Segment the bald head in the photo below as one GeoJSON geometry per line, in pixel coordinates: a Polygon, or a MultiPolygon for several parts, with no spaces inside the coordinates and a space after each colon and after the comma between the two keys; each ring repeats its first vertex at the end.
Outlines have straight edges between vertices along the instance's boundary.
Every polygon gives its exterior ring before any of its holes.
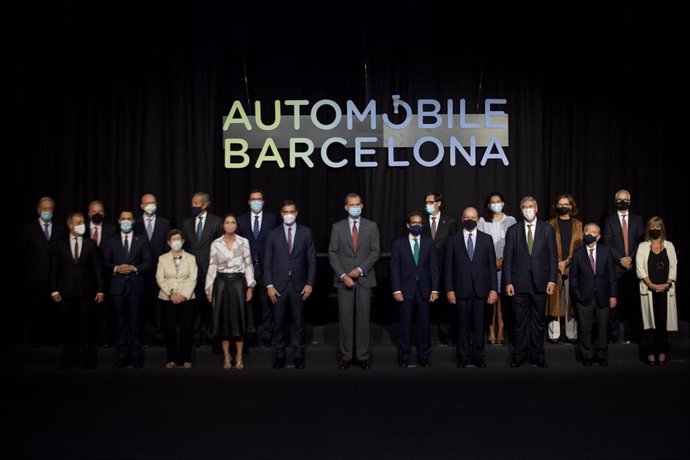
{"type": "Polygon", "coordinates": [[[471,220],[478,221],[478,212],[476,208],[472,207],[468,207],[464,209],[462,216],[462,221],[471,220]]]}

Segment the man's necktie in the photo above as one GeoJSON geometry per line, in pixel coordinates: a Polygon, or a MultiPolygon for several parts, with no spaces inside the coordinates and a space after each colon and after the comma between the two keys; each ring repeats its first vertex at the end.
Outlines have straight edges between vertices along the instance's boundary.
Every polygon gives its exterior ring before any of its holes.
{"type": "Polygon", "coordinates": [[[357,221],[353,222],[352,231],[352,242],[353,250],[356,254],[358,247],[358,236],[357,221]]]}
{"type": "Polygon", "coordinates": [[[287,232],[288,231],[287,237],[287,241],[289,254],[291,254],[293,247],[292,227],[293,226],[288,226],[287,232]]]}
{"type": "Polygon", "coordinates": [[[622,217],[622,233],[624,245],[625,256],[629,256],[629,249],[628,230],[628,226],[626,218],[627,214],[623,214],[622,217]]]}
{"type": "Polygon", "coordinates": [[[196,231],[197,240],[200,242],[202,237],[203,223],[203,217],[201,218],[199,218],[196,231]]]}
{"type": "Polygon", "coordinates": [[[146,227],[147,234],[149,241],[152,239],[153,230],[152,223],[152,218],[147,218],[147,222],[146,227]]]}
{"type": "Polygon", "coordinates": [[[97,246],[99,245],[99,237],[98,226],[95,226],[93,229],[92,235],[92,239],[95,241],[97,246]]]}
{"type": "Polygon", "coordinates": [[[49,225],[50,224],[46,223],[44,225],[44,234],[46,241],[50,241],[49,225]]]}
{"type": "Polygon", "coordinates": [[[431,238],[434,239],[435,239],[436,234],[437,230],[436,216],[432,216],[431,219],[432,219],[431,230],[431,238]]]}
{"type": "Polygon", "coordinates": [[[593,272],[596,273],[596,266],[593,254],[594,249],[589,249],[589,258],[591,266],[593,272]]]}
{"type": "Polygon", "coordinates": [[[252,233],[255,240],[257,240],[259,236],[260,231],[259,222],[259,217],[260,216],[256,215],[254,220],[252,233]]]}
{"type": "Polygon", "coordinates": [[[78,238],[76,237],[74,237],[74,253],[73,255],[75,263],[77,263],[79,258],[79,253],[78,238]]]}
{"type": "Polygon", "coordinates": [[[532,225],[534,224],[529,224],[527,225],[528,229],[527,240],[528,251],[531,256],[533,245],[533,240],[532,225]]]}
{"type": "Polygon", "coordinates": [[[473,259],[474,249],[473,239],[473,235],[471,232],[468,237],[467,246],[467,250],[470,261],[474,260],[473,259]]]}
{"type": "Polygon", "coordinates": [[[130,246],[129,244],[128,235],[125,235],[124,244],[124,248],[126,256],[129,257],[130,246]]]}
{"type": "Polygon", "coordinates": [[[413,255],[415,265],[418,265],[419,259],[419,253],[420,249],[419,245],[418,238],[414,238],[413,255]]]}

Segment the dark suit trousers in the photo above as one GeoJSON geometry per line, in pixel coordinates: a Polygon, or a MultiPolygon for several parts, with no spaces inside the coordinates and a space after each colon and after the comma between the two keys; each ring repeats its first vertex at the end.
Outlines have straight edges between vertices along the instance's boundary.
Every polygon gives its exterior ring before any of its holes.
{"type": "Polygon", "coordinates": [[[79,297],[64,298],[60,304],[62,339],[64,347],[63,359],[63,363],[68,364],[76,364],[79,360],[79,350],[81,347],[82,353],[82,362],[84,366],[95,366],[97,354],[94,345],[94,309],[95,305],[91,299],[79,297]]]}
{"type": "Polygon", "coordinates": [[[261,338],[270,341],[272,336],[274,324],[273,307],[267,296],[266,288],[263,275],[257,263],[253,264],[256,283],[253,291],[254,293],[252,299],[249,304],[247,319],[247,332],[259,334],[259,327],[261,330],[261,338]]]}
{"type": "Polygon", "coordinates": [[[304,359],[305,349],[305,333],[304,310],[304,302],[301,297],[301,293],[295,289],[293,285],[289,282],[285,290],[279,292],[280,296],[277,302],[273,306],[273,317],[274,321],[273,338],[273,342],[274,354],[276,359],[284,359],[286,352],[286,337],[285,329],[287,321],[288,310],[292,318],[293,327],[292,330],[292,339],[294,351],[293,359],[304,359]]]}
{"type": "Polygon", "coordinates": [[[194,332],[194,343],[198,346],[209,344],[213,341],[212,333],[213,329],[213,322],[212,307],[208,300],[204,287],[206,277],[204,274],[199,280],[195,289],[195,298],[196,296],[193,328],[194,332]]]}
{"type": "Polygon", "coordinates": [[[515,337],[514,342],[514,360],[522,361],[528,358],[533,361],[543,359],[545,355],[544,346],[544,338],[546,322],[545,317],[546,293],[539,293],[533,286],[529,292],[516,293],[513,300],[514,333],[515,337]]]}
{"type": "Polygon", "coordinates": [[[607,332],[610,306],[599,306],[597,301],[593,298],[588,304],[576,303],[576,308],[579,344],[580,353],[583,360],[603,359],[607,359],[607,332]],[[596,347],[593,350],[593,332],[595,319],[596,319],[597,331],[596,347]]]}
{"type": "Polygon", "coordinates": [[[617,342],[619,338],[620,324],[623,323],[624,329],[624,340],[631,340],[641,343],[641,313],[639,289],[639,281],[636,276],[635,267],[630,270],[622,273],[617,280],[618,304],[616,308],[610,310],[610,315],[608,329],[610,341],[617,342]]]}
{"type": "Polygon", "coordinates": [[[159,308],[162,312],[165,337],[165,342],[167,350],[167,356],[166,361],[178,363],[191,362],[191,355],[193,331],[194,306],[195,300],[188,300],[179,304],[174,304],[173,302],[160,300],[160,304],[159,308]],[[179,327],[179,340],[178,337],[178,325],[179,327]]]}
{"type": "Polygon", "coordinates": [[[417,345],[417,356],[418,360],[429,360],[431,346],[430,333],[430,305],[429,300],[422,297],[418,288],[415,291],[414,299],[405,299],[400,305],[400,331],[398,343],[398,358],[405,360],[409,360],[411,352],[411,339],[412,319],[416,311],[417,331],[418,342],[417,345]]]}
{"type": "Polygon", "coordinates": [[[141,300],[141,296],[133,292],[130,283],[126,283],[124,291],[119,295],[112,295],[112,303],[116,312],[117,324],[116,359],[121,362],[129,358],[135,361],[143,360],[143,351],[141,345],[141,314],[140,310],[141,300]]]}
{"type": "Polygon", "coordinates": [[[354,356],[359,360],[369,360],[369,348],[370,332],[369,328],[371,293],[371,288],[363,288],[355,281],[355,286],[350,289],[343,286],[337,288],[339,319],[339,328],[340,350],[342,355],[342,359],[350,361],[354,356]]]}
{"type": "Polygon", "coordinates": [[[26,330],[26,335],[25,340],[28,345],[33,346],[39,346],[47,343],[53,345],[57,344],[59,335],[58,326],[59,325],[58,310],[54,306],[50,296],[50,290],[47,282],[45,283],[32,283],[27,286],[27,291],[29,295],[29,305],[25,312],[25,316],[23,320],[26,330]]]}
{"type": "Polygon", "coordinates": [[[483,361],[485,357],[484,324],[484,320],[486,303],[486,298],[471,297],[471,298],[457,300],[458,323],[457,357],[458,361],[465,361],[469,359],[483,361]],[[472,344],[470,349],[470,341],[472,344]]]}

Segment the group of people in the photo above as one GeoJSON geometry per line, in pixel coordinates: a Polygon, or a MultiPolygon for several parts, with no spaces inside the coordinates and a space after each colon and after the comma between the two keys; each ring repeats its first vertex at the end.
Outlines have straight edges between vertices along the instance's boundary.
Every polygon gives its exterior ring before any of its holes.
{"type": "MultiPolygon", "coordinates": [[[[413,322],[417,324],[417,365],[431,366],[431,315],[435,309],[441,343],[455,339],[457,367],[486,367],[485,343],[502,344],[509,338],[512,346],[511,368],[530,363],[547,368],[543,341],[576,340],[582,365],[607,365],[607,344],[617,340],[622,321],[625,340],[640,340],[649,365],[665,365],[668,352],[667,331],[677,330],[675,295],[677,256],[660,217],[653,217],[644,224],[642,218],[629,212],[630,193],[622,189],[615,194],[617,212],[606,219],[603,232],[597,223],[581,223],[574,197],[564,193],[554,201],[554,217],[547,222],[538,219],[538,200],[528,195],[520,201],[521,220],[505,214],[505,198],[498,192],[488,195],[481,218],[476,207],[466,207],[458,220],[442,211],[443,194],[431,191],[425,195],[425,212],[412,212],[406,217],[406,235],[391,244],[390,283],[394,300],[399,303],[400,329],[397,347],[399,367],[410,366],[413,322]]],[[[172,228],[169,220],[157,214],[156,196],[144,194],[139,218],[127,209],[118,215],[118,229],[105,222],[102,202],[90,202],[88,213],[70,212],[66,228],[53,221],[54,201],[46,196],[37,202],[38,219],[25,227],[23,244],[29,257],[26,272],[29,292],[32,297],[27,340],[32,344],[42,332],[38,318],[48,299],[58,306],[64,348],[60,369],[82,364],[87,370],[96,367],[98,324],[108,324],[115,340],[115,369],[130,365],[140,369],[144,361],[142,317],[148,316],[165,338],[167,368],[192,368],[192,346],[207,342],[221,343],[224,369],[244,369],[244,340],[250,336],[273,348],[273,369],[286,367],[287,320],[292,319],[293,364],[296,369],[306,368],[304,302],[313,292],[316,274],[316,251],[312,230],[298,222],[299,206],[289,199],[282,203],[279,217],[264,210],[264,193],[257,189],[248,194],[249,212],[218,217],[209,212],[210,196],[200,192],[191,197],[192,216],[184,221],[181,229],[172,228]],[[106,303],[112,314],[96,320],[97,306],[106,303]]],[[[370,369],[369,327],[372,291],[377,283],[375,268],[381,252],[377,223],[362,217],[363,203],[359,195],[351,192],[344,199],[345,218],[332,225],[328,255],[338,302],[340,370],[354,365],[370,369]]]]}

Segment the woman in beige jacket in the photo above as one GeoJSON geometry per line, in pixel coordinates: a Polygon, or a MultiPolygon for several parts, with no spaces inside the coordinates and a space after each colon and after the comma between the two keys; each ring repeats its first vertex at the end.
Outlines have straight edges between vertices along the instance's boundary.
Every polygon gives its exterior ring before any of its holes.
{"type": "Polygon", "coordinates": [[[665,226],[661,218],[654,216],[647,221],[645,232],[645,241],[639,245],[636,256],[636,266],[637,276],[640,280],[641,309],[645,337],[644,346],[648,364],[652,366],[657,365],[662,366],[666,364],[668,347],[668,331],[678,331],[675,282],[677,273],[677,258],[674,246],[671,242],[666,240],[665,226]]]}
{"type": "Polygon", "coordinates": [[[181,364],[183,368],[192,368],[191,356],[194,309],[194,290],[197,279],[197,265],[194,255],[186,252],[182,249],[184,242],[182,232],[176,228],[169,232],[167,243],[172,249],[159,257],[156,275],[156,279],[160,288],[159,297],[164,326],[164,334],[167,351],[166,368],[172,369],[181,364]],[[177,331],[179,326],[179,342],[177,331]]]}

